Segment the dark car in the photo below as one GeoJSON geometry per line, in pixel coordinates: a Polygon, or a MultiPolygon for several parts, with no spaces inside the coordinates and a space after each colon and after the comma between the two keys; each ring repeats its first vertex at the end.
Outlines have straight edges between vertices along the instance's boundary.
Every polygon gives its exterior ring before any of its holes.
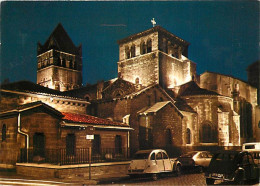
{"type": "Polygon", "coordinates": [[[192,151],[187,153],[186,153],[177,158],[177,166],[180,166],[182,170],[184,169],[197,168],[201,171],[207,168],[208,167],[212,157],[212,155],[210,152],[206,151],[192,151]]]}
{"type": "Polygon", "coordinates": [[[249,152],[245,151],[221,151],[223,152],[218,152],[214,154],[208,168],[205,173],[206,182],[209,186],[210,185],[214,184],[215,180],[230,181],[234,182],[237,184],[244,184],[244,181],[254,179],[254,180],[259,179],[259,169],[256,164],[255,164],[252,156],[249,152]]]}

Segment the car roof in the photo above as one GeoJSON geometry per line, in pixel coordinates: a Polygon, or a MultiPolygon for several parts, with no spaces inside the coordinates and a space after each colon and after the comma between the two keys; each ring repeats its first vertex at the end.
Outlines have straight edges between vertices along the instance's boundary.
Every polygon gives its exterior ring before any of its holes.
{"type": "Polygon", "coordinates": [[[233,150],[220,150],[218,151],[217,151],[213,154],[220,154],[218,153],[227,154],[235,154],[244,153],[248,151],[233,150]]]}
{"type": "Polygon", "coordinates": [[[155,152],[161,151],[165,152],[165,150],[161,149],[151,149],[147,150],[140,150],[136,152],[136,154],[143,153],[150,153],[154,151],[155,152]]]}

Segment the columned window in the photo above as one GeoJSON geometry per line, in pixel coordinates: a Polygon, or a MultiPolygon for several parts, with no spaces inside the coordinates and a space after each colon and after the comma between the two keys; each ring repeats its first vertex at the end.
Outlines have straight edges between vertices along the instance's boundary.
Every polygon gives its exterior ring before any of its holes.
{"type": "Polygon", "coordinates": [[[126,46],[125,49],[125,58],[128,59],[130,58],[130,51],[128,46],[126,46]]]}
{"type": "Polygon", "coordinates": [[[135,45],[132,45],[131,48],[131,57],[135,57],[136,56],[135,51],[135,45]]]}
{"type": "Polygon", "coordinates": [[[144,41],[142,41],[140,45],[140,54],[145,54],[146,52],[146,46],[144,41]]]}
{"type": "Polygon", "coordinates": [[[147,44],[147,53],[152,52],[152,40],[150,39],[148,39],[147,44]]]}

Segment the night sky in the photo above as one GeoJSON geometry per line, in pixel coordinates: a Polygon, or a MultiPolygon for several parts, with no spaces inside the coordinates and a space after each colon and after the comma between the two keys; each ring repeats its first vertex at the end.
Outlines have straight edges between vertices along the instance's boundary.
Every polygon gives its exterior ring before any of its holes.
{"type": "Polygon", "coordinates": [[[157,24],[190,43],[188,57],[197,64],[197,73],[200,74],[206,71],[211,71],[234,76],[243,80],[247,80],[247,74],[246,69],[248,65],[260,59],[259,20],[259,2],[255,1],[184,1],[158,2],[152,1],[132,2],[128,1],[120,2],[70,2],[66,1],[60,2],[8,2],[1,2],[1,67],[0,82],[9,77],[10,82],[25,80],[36,82],[37,62],[37,41],[43,45],[59,22],[61,23],[76,46],[82,44],[83,56],[83,84],[89,83],[93,84],[101,80],[108,80],[117,77],[117,64],[119,52],[117,41],[130,35],[152,28],[151,19],[155,18],[157,24]]]}

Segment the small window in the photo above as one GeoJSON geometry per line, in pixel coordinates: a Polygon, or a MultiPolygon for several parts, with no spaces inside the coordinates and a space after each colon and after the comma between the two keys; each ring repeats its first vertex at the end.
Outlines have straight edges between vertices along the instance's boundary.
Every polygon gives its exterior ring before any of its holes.
{"type": "Polygon", "coordinates": [[[191,143],[191,132],[189,128],[187,128],[186,131],[186,143],[189,144],[191,143]]]}
{"type": "Polygon", "coordinates": [[[135,45],[132,45],[131,48],[131,57],[135,57],[136,55],[135,49],[135,45]]]}
{"type": "Polygon", "coordinates": [[[147,42],[147,53],[152,52],[152,40],[150,38],[147,42]]]}
{"type": "Polygon", "coordinates": [[[162,159],[162,155],[161,152],[158,152],[156,155],[156,160],[158,160],[162,159]]]}
{"type": "Polygon", "coordinates": [[[151,157],[150,158],[151,160],[155,160],[155,153],[152,153],[151,157]]]}
{"type": "Polygon", "coordinates": [[[168,159],[167,153],[166,155],[163,151],[162,153],[163,155],[163,159],[168,159]]]}
{"type": "Polygon", "coordinates": [[[2,131],[2,141],[6,141],[6,126],[7,125],[3,124],[2,131]]]}

